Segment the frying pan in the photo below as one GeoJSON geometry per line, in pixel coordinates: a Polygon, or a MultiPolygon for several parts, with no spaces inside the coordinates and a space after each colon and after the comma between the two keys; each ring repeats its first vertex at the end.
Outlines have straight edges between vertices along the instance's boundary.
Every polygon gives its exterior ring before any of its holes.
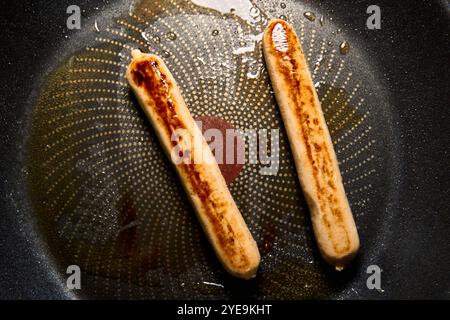
{"type": "Polygon", "coordinates": [[[81,10],[81,30],[68,30],[66,9],[73,1],[37,1],[3,4],[0,21],[2,33],[1,76],[1,219],[0,262],[1,298],[70,299],[83,298],[152,299],[192,298],[205,299],[227,298],[284,299],[312,298],[341,299],[450,298],[449,154],[449,10],[445,1],[376,1],[381,10],[381,29],[369,30],[366,25],[368,1],[241,1],[232,9],[222,2],[169,0],[141,1],[76,1],[81,10]],[[234,168],[229,187],[261,250],[262,262],[257,278],[246,282],[228,277],[217,261],[150,126],[122,77],[133,47],[162,56],[178,81],[193,116],[224,126],[242,129],[279,129],[279,170],[276,176],[260,175],[261,162],[234,168]],[[345,271],[338,273],[321,260],[312,235],[308,211],[296,175],[290,150],[263,61],[259,38],[266,21],[277,16],[290,21],[301,36],[335,146],[348,196],[363,243],[359,255],[345,271]],[[66,285],[68,265],[81,267],[81,289],[69,290],[66,285]],[[372,290],[366,285],[371,264],[381,268],[381,288],[372,290]]]}

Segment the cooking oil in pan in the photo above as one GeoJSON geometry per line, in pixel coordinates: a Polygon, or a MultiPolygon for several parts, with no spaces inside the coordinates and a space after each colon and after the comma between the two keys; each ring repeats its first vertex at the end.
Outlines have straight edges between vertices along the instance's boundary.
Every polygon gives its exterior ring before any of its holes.
{"type": "MultiPolygon", "coordinates": [[[[124,76],[131,49],[136,47],[163,56],[181,88],[188,106],[195,117],[215,117],[239,129],[280,129],[280,168],[277,176],[260,176],[257,165],[245,164],[229,187],[261,250],[262,262],[258,278],[247,285],[249,297],[298,298],[326,297],[340,289],[330,279],[315,247],[306,203],[303,198],[281,119],[263,63],[261,48],[261,36],[269,17],[287,13],[286,6],[275,4],[273,8],[248,1],[235,2],[191,1],[165,1],[137,2],[131,11],[116,19],[106,28],[95,29],[96,41],[81,49],[50,74],[33,111],[31,122],[31,137],[28,143],[29,186],[40,230],[63,274],[67,265],[78,264],[90,281],[83,284],[82,294],[99,297],[140,298],[182,298],[231,297],[242,291],[242,283],[229,277],[218,262],[202,232],[173,170],[149,124],[129,89],[124,76]]],[[[321,39],[300,22],[295,22],[300,34],[305,34],[304,48],[312,65],[318,61],[314,76],[318,82],[318,92],[332,136],[336,141],[365,125],[365,116],[360,114],[361,105],[356,104],[358,92],[348,85],[351,76],[345,73],[344,64],[332,53],[318,50],[330,40],[327,34],[321,39]]],[[[354,144],[346,147],[357,158],[367,156],[371,148],[362,153],[358,151],[365,138],[359,141],[356,136],[354,144]]],[[[356,184],[362,181],[357,172],[349,169],[356,184]]]]}

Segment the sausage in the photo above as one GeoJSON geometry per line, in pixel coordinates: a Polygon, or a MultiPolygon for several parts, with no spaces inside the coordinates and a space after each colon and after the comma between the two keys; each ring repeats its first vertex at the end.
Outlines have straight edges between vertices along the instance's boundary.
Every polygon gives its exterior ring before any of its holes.
{"type": "Polygon", "coordinates": [[[322,256],[329,263],[335,266],[337,270],[342,270],[354,257],[358,251],[360,243],[357,230],[344,188],[336,156],[323,113],[300,42],[292,26],[286,21],[275,19],[268,24],[263,37],[263,52],[270,78],[287,133],[299,180],[309,208],[315,237],[322,256]]]}
{"type": "Polygon", "coordinates": [[[188,109],[183,99],[180,91],[173,77],[164,63],[159,57],[149,54],[144,54],[137,50],[132,50],[132,60],[125,74],[129,84],[158,137],[165,152],[173,161],[174,166],[202,227],[208,238],[217,256],[227,271],[234,276],[245,279],[249,279],[255,276],[260,262],[260,255],[256,244],[245,222],[232,197],[213,155],[188,109]]]}

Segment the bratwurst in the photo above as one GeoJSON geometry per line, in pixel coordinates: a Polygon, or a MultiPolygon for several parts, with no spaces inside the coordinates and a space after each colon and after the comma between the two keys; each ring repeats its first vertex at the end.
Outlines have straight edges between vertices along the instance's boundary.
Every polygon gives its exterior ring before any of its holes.
{"type": "Polygon", "coordinates": [[[249,279],[255,276],[260,262],[260,255],[256,244],[245,222],[232,197],[213,154],[192,117],[183,99],[175,80],[164,63],[159,57],[149,54],[144,54],[138,50],[132,50],[132,60],[126,72],[126,77],[139,103],[144,111],[157,135],[164,150],[171,159],[179,177],[204,231],[213,247],[218,258],[229,273],[240,278],[249,279]]]}
{"type": "Polygon", "coordinates": [[[325,260],[340,270],[356,255],[359,248],[359,237],[350,207],[345,192],[336,156],[322,110],[300,42],[292,26],[285,21],[276,19],[270,22],[264,34],[263,41],[263,51],[270,78],[287,133],[301,186],[310,210],[313,228],[320,252],[325,260]]]}

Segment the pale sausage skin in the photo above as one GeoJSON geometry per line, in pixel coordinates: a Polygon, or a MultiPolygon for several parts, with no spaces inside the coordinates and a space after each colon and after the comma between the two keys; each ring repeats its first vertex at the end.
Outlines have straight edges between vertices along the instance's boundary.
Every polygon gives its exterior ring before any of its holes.
{"type": "Polygon", "coordinates": [[[170,158],[175,144],[186,146],[179,150],[181,156],[186,155],[186,160],[173,165],[194,208],[197,216],[218,258],[229,273],[240,278],[249,279],[255,276],[260,262],[260,255],[256,244],[245,222],[232,197],[213,155],[191,115],[184,101],[173,77],[162,60],[154,55],[141,53],[138,49],[132,51],[133,58],[127,70],[126,77],[140,104],[158,137],[163,148],[170,158]],[[194,155],[201,150],[203,161],[194,161],[194,155]],[[195,137],[199,138],[200,144],[184,144],[188,141],[192,141],[195,137]],[[173,141],[173,133],[180,128],[182,133],[173,141]]]}
{"type": "Polygon", "coordinates": [[[300,42],[292,26],[285,21],[276,19],[270,22],[264,34],[263,41],[263,48],[265,60],[275,94],[287,133],[301,186],[310,210],[313,229],[321,254],[326,261],[340,270],[346,266],[354,257],[357,253],[360,245],[358,233],[343,185],[338,163],[329,132],[323,113],[300,42]]]}

